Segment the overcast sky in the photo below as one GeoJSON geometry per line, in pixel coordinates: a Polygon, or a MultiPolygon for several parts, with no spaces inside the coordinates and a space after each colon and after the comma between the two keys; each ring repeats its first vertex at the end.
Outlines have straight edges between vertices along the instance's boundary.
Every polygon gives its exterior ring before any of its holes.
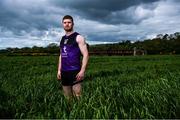
{"type": "Polygon", "coordinates": [[[138,40],[142,40],[152,38],[159,34],[171,33],[180,32],[180,0],[0,0],[0,49],[10,47],[20,47],[45,46],[51,43],[59,43],[60,39],[64,34],[64,31],[61,24],[61,20],[64,15],[68,14],[73,16],[75,23],[74,30],[78,32],[85,37],[87,43],[91,44],[95,44],[113,42],[118,42],[122,40],[129,40],[133,41],[138,40]]]}

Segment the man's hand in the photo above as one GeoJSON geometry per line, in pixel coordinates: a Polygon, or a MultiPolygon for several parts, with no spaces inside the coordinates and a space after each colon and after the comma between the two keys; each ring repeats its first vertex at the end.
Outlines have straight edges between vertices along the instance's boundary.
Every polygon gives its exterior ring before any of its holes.
{"type": "Polygon", "coordinates": [[[83,80],[84,76],[84,72],[82,71],[80,71],[76,76],[76,80],[78,81],[83,80]]]}
{"type": "Polygon", "coordinates": [[[60,80],[61,80],[61,72],[59,70],[57,74],[57,79],[60,80]]]}

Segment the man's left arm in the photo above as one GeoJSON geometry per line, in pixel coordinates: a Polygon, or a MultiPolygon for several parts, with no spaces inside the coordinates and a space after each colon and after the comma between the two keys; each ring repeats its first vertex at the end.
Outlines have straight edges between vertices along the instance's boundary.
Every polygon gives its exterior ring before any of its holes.
{"type": "Polygon", "coordinates": [[[82,80],[84,77],[85,71],[88,63],[89,55],[87,47],[87,45],[84,38],[80,35],[78,35],[76,40],[79,46],[81,53],[83,57],[82,60],[82,64],[80,72],[78,73],[76,77],[78,81],[79,80],[82,80]]]}

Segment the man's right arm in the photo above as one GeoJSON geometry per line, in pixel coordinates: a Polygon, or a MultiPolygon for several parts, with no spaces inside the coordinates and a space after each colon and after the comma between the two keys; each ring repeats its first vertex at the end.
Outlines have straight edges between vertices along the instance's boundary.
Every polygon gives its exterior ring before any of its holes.
{"type": "Polygon", "coordinates": [[[58,67],[57,78],[59,80],[61,80],[61,56],[60,54],[59,59],[58,67]]]}

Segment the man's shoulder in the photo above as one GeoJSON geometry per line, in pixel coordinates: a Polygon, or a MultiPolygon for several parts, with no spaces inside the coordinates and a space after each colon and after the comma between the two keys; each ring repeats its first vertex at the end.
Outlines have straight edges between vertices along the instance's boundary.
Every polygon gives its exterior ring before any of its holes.
{"type": "Polygon", "coordinates": [[[84,41],[84,37],[83,36],[79,34],[80,35],[77,35],[76,39],[77,43],[79,41],[84,41]]]}
{"type": "Polygon", "coordinates": [[[75,33],[74,34],[79,35],[81,34],[77,32],[73,32],[75,33]]]}

